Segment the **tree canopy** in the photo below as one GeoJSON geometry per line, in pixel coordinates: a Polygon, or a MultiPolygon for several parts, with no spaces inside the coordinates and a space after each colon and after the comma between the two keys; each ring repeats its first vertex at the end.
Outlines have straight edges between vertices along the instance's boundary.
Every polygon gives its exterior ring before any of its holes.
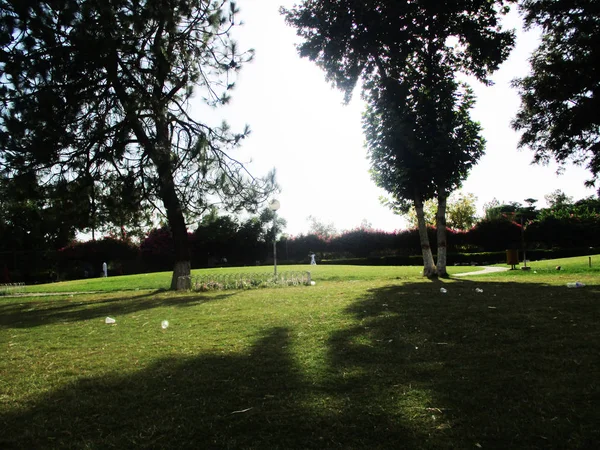
{"type": "Polygon", "coordinates": [[[563,166],[568,160],[586,166],[592,175],[587,185],[595,185],[600,171],[600,61],[600,4],[594,0],[557,1],[553,0],[523,0],[520,5],[527,27],[540,27],[542,31],[541,43],[531,56],[531,74],[514,82],[521,95],[521,106],[513,123],[514,128],[522,132],[519,146],[533,149],[535,163],[546,163],[553,159],[563,166]]]}
{"type": "MultiPolygon", "coordinates": [[[[465,193],[453,192],[449,197],[447,203],[447,226],[452,229],[457,230],[467,230],[473,227],[478,221],[476,204],[477,198],[471,193],[465,193]]],[[[433,227],[436,225],[436,214],[437,204],[433,198],[424,202],[424,218],[428,226],[433,227]]],[[[410,227],[415,228],[418,226],[418,221],[414,207],[411,207],[405,217],[408,222],[410,227]]]]}
{"type": "MultiPolygon", "coordinates": [[[[20,173],[32,173],[43,184],[80,183],[94,198],[89,203],[110,199],[116,186],[127,186],[127,192],[119,192],[129,204],[156,208],[164,212],[174,237],[176,260],[172,286],[176,286],[178,277],[189,273],[189,255],[186,225],[217,201],[226,209],[256,208],[274,189],[274,173],[262,179],[253,178],[231,153],[249,131],[234,133],[226,126],[197,120],[190,112],[190,100],[195,96],[213,107],[226,103],[237,72],[253,53],[241,51],[230,37],[230,30],[237,24],[235,3],[226,0],[211,2],[196,0],[53,0],[43,1],[1,0],[0,42],[0,163],[8,178],[20,173]]],[[[130,220],[131,216],[117,214],[113,205],[106,201],[104,207],[114,222],[130,220]]]]}
{"type": "MultiPolygon", "coordinates": [[[[501,30],[499,16],[508,10],[509,1],[497,0],[442,2],[428,0],[412,1],[380,0],[368,3],[352,0],[323,1],[307,0],[291,10],[283,10],[289,24],[296,28],[303,41],[299,46],[300,55],[316,62],[325,72],[328,79],[345,92],[347,102],[358,82],[362,80],[362,92],[368,106],[364,118],[365,134],[375,182],[391,194],[394,207],[405,210],[409,202],[416,204],[417,216],[421,218],[423,201],[436,196],[439,200],[438,229],[445,230],[445,201],[450,192],[458,187],[470,169],[483,153],[484,144],[479,125],[469,117],[475,99],[469,87],[456,81],[454,76],[459,72],[471,75],[488,84],[488,75],[506,59],[514,42],[514,32],[501,30]]],[[[419,220],[426,274],[435,273],[424,220],[419,220]]],[[[438,250],[445,249],[444,231],[438,237],[438,250]]],[[[445,262],[442,256],[442,273],[445,273],[445,262]]]]}

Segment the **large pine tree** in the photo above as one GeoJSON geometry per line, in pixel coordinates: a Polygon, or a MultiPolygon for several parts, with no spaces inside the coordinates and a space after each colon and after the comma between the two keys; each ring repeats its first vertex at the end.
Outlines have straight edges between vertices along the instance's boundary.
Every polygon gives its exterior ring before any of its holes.
{"type": "Polygon", "coordinates": [[[190,274],[190,258],[187,240],[186,219],[203,212],[217,195],[225,208],[255,207],[268,196],[274,186],[273,174],[261,179],[252,178],[230,153],[248,133],[232,133],[227,126],[211,126],[207,119],[200,121],[192,116],[189,102],[193,95],[200,96],[210,105],[217,106],[227,101],[235,73],[252,57],[251,52],[240,52],[229,31],[236,25],[236,6],[230,1],[209,2],[201,0],[1,0],[0,39],[0,102],[0,160],[9,177],[22,172],[32,172],[44,183],[72,183],[86,178],[105,190],[119,182],[128,183],[141,200],[164,211],[174,239],[175,264],[171,288],[177,288],[179,278],[190,274]]]}

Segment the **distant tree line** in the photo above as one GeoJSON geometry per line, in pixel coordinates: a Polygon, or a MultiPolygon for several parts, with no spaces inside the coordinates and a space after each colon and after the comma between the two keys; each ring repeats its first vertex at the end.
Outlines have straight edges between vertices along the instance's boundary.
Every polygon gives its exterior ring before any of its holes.
{"type": "MultiPolygon", "coordinates": [[[[278,261],[283,264],[301,264],[310,262],[310,253],[316,253],[318,263],[324,260],[346,262],[356,258],[368,263],[365,258],[389,258],[389,263],[409,263],[407,258],[421,255],[419,230],[415,227],[407,230],[388,232],[374,229],[365,220],[360,227],[338,233],[332,224],[324,225],[311,216],[311,232],[295,236],[281,234],[286,221],[279,217],[273,226],[274,213],[267,209],[244,220],[213,210],[199,222],[194,232],[188,232],[192,268],[223,266],[254,266],[258,264],[273,264],[272,241],[277,234],[278,261]]],[[[97,240],[64,242],[61,248],[52,247],[57,241],[50,240],[48,245],[42,247],[43,230],[18,233],[25,228],[16,223],[0,239],[0,282],[37,282],[100,276],[103,261],[109,264],[109,275],[116,275],[170,270],[174,260],[172,233],[167,225],[150,230],[138,243],[117,233],[97,240]],[[34,245],[41,246],[42,250],[35,250],[34,245]]],[[[547,208],[536,209],[534,199],[528,199],[524,203],[491,201],[486,206],[484,217],[478,219],[472,218],[475,224],[467,229],[446,228],[449,263],[457,262],[457,254],[464,254],[464,258],[473,260],[472,254],[483,252],[502,252],[508,249],[521,249],[524,243],[528,251],[558,249],[586,249],[599,247],[597,237],[600,232],[600,199],[591,197],[575,201],[558,190],[546,196],[547,208]]],[[[437,229],[430,223],[426,230],[432,239],[436,236],[437,229]]],[[[410,259],[415,265],[421,262],[410,259]]]]}

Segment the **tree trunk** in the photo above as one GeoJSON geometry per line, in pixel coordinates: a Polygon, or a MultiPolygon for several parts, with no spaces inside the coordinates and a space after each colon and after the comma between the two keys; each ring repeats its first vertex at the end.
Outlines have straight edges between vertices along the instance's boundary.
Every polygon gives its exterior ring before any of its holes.
{"type": "Polygon", "coordinates": [[[190,279],[191,268],[190,261],[176,261],[174,267],[171,286],[171,290],[187,290],[191,289],[191,277],[190,279]]]}
{"type": "MultiPolygon", "coordinates": [[[[167,117],[168,111],[162,93],[165,82],[165,77],[159,78],[153,88],[154,108],[153,118],[155,127],[155,135],[152,139],[145,131],[136,109],[135,101],[131,101],[126,91],[118,78],[118,55],[115,49],[112,60],[108,61],[107,69],[118,97],[126,112],[129,123],[134,133],[154,164],[158,175],[158,194],[166,210],[168,223],[173,237],[175,261],[171,285],[171,290],[179,290],[189,288],[190,283],[191,265],[187,229],[183,212],[177,193],[174,180],[171,153],[171,139],[167,117]],[[182,277],[188,277],[187,283],[182,277]]],[[[162,75],[168,73],[167,69],[163,68],[162,75]]],[[[156,34],[162,34],[162,26],[161,31],[156,34]]],[[[161,58],[160,62],[166,63],[161,58]]]]}
{"type": "Polygon", "coordinates": [[[168,223],[173,237],[175,261],[170,290],[182,290],[189,289],[191,284],[190,280],[191,268],[188,234],[185,219],[174,181],[170,147],[170,140],[168,136],[168,126],[161,115],[157,121],[157,144],[150,156],[156,166],[159,184],[159,195],[166,210],[168,223]]]}
{"type": "MultiPolygon", "coordinates": [[[[171,139],[167,117],[168,111],[162,94],[165,83],[165,74],[169,72],[167,67],[161,70],[162,78],[159,76],[153,88],[153,119],[155,127],[155,136],[151,138],[145,130],[137,111],[135,101],[131,101],[118,77],[118,53],[115,49],[112,59],[108,63],[107,69],[120,102],[126,112],[128,121],[135,135],[155,166],[158,177],[158,196],[162,201],[167,213],[167,220],[173,236],[173,249],[175,253],[175,264],[171,281],[171,290],[178,290],[190,288],[191,261],[187,230],[184,217],[173,176],[173,162],[171,158],[171,139]],[[187,281],[181,277],[188,277],[187,281]]],[[[161,36],[162,28],[157,32],[157,36],[161,36]]],[[[158,62],[165,64],[164,58],[158,62]]]]}
{"type": "Polygon", "coordinates": [[[441,277],[448,277],[447,270],[447,244],[446,221],[446,214],[447,196],[441,193],[438,197],[438,207],[436,215],[437,243],[437,274],[441,277]]]}
{"type": "Polygon", "coordinates": [[[437,274],[436,268],[430,246],[424,214],[423,207],[423,201],[419,198],[415,196],[415,208],[417,217],[419,234],[424,266],[423,271],[423,275],[429,278],[434,278],[437,274]]]}
{"type": "Polygon", "coordinates": [[[170,290],[180,290],[189,289],[190,285],[190,281],[191,267],[188,234],[184,216],[175,187],[170,165],[167,158],[167,162],[156,164],[160,182],[160,196],[166,210],[168,222],[173,238],[175,260],[170,290]],[[186,282],[182,277],[188,277],[186,282]]]}

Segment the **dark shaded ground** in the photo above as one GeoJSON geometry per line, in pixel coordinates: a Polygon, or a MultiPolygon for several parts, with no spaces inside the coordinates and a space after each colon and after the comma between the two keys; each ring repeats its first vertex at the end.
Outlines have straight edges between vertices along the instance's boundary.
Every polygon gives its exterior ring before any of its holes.
{"type": "MultiPolygon", "coordinates": [[[[485,448],[508,449],[593,449],[600,441],[600,350],[598,287],[576,290],[544,285],[459,281],[451,283],[438,282],[397,285],[369,291],[346,311],[360,321],[356,327],[332,332],[327,342],[326,370],[321,381],[309,381],[294,361],[292,330],[286,327],[267,329],[248,355],[166,358],[132,376],[113,376],[84,379],[31,402],[24,410],[0,413],[0,448],[121,448],[310,449],[485,448]],[[445,295],[438,292],[442,285],[449,291],[445,295]]],[[[1,310],[1,324],[10,328],[11,321],[21,317],[19,326],[35,326],[42,321],[87,319],[105,314],[102,309],[92,312],[81,309],[51,309],[23,317],[24,311],[1,310]]],[[[126,310],[152,308],[151,297],[139,296],[126,310]]],[[[190,296],[189,304],[204,300],[190,296]]]]}
{"type": "Polygon", "coordinates": [[[136,295],[113,295],[105,294],[99,295],[97,300],[78,301],[78,294],[65,299],[42,298],[34,301],[20,302],[16,299],[12,298],[10,302],[3,302],[0,297],[0,327],[13,328],[27,328],[61,322],[81,321],[105,317],[111,315],[123,315],[165,306],[188,307],[207,302],[217,301],[232,296],[234,292],[225,292],[211,295],[197,294],[182,296],[156,296],[160,291],[150,291],[136,295]]]}

